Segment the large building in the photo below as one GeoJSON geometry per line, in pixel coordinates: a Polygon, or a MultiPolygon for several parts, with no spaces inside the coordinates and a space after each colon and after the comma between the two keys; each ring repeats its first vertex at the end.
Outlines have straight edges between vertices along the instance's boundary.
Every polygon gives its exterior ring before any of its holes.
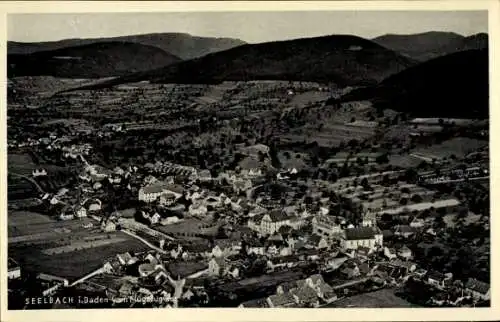
{"type": "Polygon", "coordinates": [[[344,235],[342,239],[342,247],[347,250],[354,250],[360,247],[365,247],[373,250],[378,247],[382,247],[383,243],[383,237],[382,233],[378,228],[374,227],[357,227],[344,230],[344,235]]]}
{"type": "Polygon", "coordinates": [[[283,211],[279,210],[273,210],[271,212],[259,215],[256,215],[250,219],[248,223],[248,227],[253,230],[256,231],[262,235],[268,235],[273,234],[278,231],[281,227],[286,225],[290,226],[290,219],[292,218],[283,211]]]}
{"type": "Polygon", "coordinates": [[[143,187],[139,190],[138,199],[145,202],[152,202],[156,200],[163,194],[172,194],[176,198],[180,198],[183,193],[183,188],[179,186],[162,182],[156,182],[154,183],[143,187]]]}
{"type": "Polygon", "coordinates": [[[320,214],[312,219],[313,233],[320,236],[330,237],[329,238],[340,235],[342,231],[340,224],[336,222],[334,217],[326,215],[320,214]]]}

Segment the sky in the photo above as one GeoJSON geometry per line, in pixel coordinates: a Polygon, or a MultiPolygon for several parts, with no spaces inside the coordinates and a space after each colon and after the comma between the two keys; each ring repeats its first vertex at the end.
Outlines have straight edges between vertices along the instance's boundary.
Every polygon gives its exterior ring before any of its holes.
{"type": "Polygon", "coordinates": [[[450,31],[466,36],[488,31],[487,11],[301,11],[269,12],[235,12],[133,13],[23,14],[8,14],[8,40],[26,42],[51,41],[72,38],[93,38],[163,32],[180,32],[198,36],[238,38],[249,43],[253,43],[336,34],[351,34],[366,38],[372,38],[386,34],[408,34],[432,31],[450,31]]]}

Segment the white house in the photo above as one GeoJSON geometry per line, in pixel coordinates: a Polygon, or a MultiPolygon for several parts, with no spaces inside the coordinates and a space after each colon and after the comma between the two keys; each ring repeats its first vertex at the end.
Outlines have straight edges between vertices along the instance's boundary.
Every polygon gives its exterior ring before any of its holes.
{"type": "Polygon", "coordinates": [[[273,234],[278,231],[281,226],[290,225],[290,218],[285,212],[278,210],[274,210],[269,213],[262,215],[257,215],[251,218],[248,223],[248,227],[253,230],[256,231],[262,235],[268,235],[273,234]]]}
{"type": "Polygon", "coordinates": [[[83,207],[78,207],[76,211],[75,212],[77,218],[80,218],[87,217],[87,212],[85,208],[83,207]]]}
{"type": "Polygon", "coordinates": [[[183,193],[183,188],[179,186],[162,182],[156,182],[154,183],[143,187],[139,190],[138,199],[145,202],[153,202],[164,193],[169,193],[173,194],[176,198],[180,198],[183,193]]]}
{"type": "Polygon", "coordinates": [[[8,261],[8,279],[15,279],[20,277],[21,275],[21,270],[19,265],[13,259],[9,258],[8,261]]]}

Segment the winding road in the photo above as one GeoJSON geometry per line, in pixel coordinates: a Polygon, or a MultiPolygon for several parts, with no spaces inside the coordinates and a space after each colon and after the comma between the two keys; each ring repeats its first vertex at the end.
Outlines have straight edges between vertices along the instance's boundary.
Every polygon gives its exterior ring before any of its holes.
{"type": "Polygon", "coordinates": [[[30,182],[36,186],[40,193],[45,193],[44,189],[33,179],[30,177],[20,174],[13,172],[8,172],[8,175],[11,175],[19,177],[29,181],[30,182]]]}

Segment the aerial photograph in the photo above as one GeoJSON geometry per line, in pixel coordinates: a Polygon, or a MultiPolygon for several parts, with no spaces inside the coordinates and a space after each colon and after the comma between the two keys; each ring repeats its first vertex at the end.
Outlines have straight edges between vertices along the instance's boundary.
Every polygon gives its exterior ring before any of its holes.
{"type": "Polygon", "coordinates": [[[386,308],[490,307],[490,207],[488,11],[330,11],[325,11],[74,13],[7,14],[7,218],[8,310],[146,308],[386,308]]]}

